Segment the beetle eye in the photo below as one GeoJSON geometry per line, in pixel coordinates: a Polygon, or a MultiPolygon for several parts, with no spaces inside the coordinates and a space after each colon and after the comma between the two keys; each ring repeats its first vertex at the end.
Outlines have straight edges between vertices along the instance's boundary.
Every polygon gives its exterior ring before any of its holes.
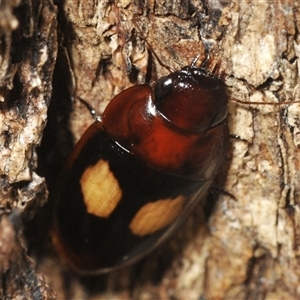
{"type": "Polygon", "coordinates": [[[155,90],[155,96],[159,98],[163,97],[163,96],[169,92],[172,86],[173,82],[171,78],[166,76],[164,76],[157,80],[157,81],[154,88],[155,90]]]}

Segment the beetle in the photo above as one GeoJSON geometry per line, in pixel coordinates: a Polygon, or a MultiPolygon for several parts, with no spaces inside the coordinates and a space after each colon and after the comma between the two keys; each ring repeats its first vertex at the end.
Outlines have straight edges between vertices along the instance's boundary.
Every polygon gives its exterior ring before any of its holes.
{"type": "Polygon", "coordinates": [[[73,269],[83,274],[97,274],[111,271],[138,261],[159,246],[181,226],[203,199],[212,183],[227,153],[229,144],[229,133],[226,121],[228,99],[224,82],[219,78],[202,67],[195,67],[195,59],[192,64],[161,78],[152,86],[146,84],[136,85],[123,91],[112,99],[101,116],[88,128],[72,151],[63,169],[56,194],[52,235],[54,244],[64,261],[73,269]]]}

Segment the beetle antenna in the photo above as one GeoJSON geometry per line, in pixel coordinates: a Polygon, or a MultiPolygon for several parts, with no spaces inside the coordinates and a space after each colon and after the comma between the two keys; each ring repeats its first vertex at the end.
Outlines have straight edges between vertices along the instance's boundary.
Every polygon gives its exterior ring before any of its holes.
{"type": "Polygon", "coordinates": [[[133,22],[136,28],[139,32],[143,38],[147,45],[147,46],[153,54],[161,66],[163,67],[171,73],[175,72],[174,71],[171,67],[163,63],[162,61],[154,50],[151,45],[146,38],[142,31],[140,27],[137,23],[135,19],[133,19],[133,22]]]}
{"type": "Polygon", "coordinates": [[[244,101],[233,98],[231,98],[231,101],[242,105],[270,105],[277,106],[290,105],[300,103],[300,101],[295,101],[277,102],[269,102],[255,101],[257,102],[244,101]]]}

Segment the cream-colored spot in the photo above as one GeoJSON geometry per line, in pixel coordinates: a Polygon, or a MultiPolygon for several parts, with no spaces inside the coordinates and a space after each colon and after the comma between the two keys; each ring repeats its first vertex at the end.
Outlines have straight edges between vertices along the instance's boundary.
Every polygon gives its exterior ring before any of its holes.
{"type": "Polygon", "coordinates": [[[112,172],[110,171],[108,162],[104,160],[99,160],[96,164],[89,167],[84,171],[80,180],[81,188],[84,200],[88,213],[101,217],[107,218],[112,213],[122,197],[122,192],[117,180],[114,176],[112,172]]]}
{"type": "Polygon", "coordinates": [[[136,214],[131,222],[129,227],[134,235],[143,236],[151,234],[163,228],[173,222],[180,213],[184,205],[185,197],[181,195],[174,199],[169,198],[160,200],[153,202],[148,203],[141,208],[136,214]]]}

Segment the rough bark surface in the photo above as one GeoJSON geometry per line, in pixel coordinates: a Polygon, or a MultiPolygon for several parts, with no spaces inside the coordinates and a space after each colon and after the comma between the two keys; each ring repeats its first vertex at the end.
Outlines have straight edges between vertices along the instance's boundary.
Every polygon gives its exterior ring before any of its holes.
{"type": "Polygon", "coordinates": [[[0,5],[0,36],[3,46],[0,50],[0,173],[0,204],[3,214],[0,225],[0,268],[2,281],[0,298],[51,299],[55,295],[48,285],[57,293],[57,299],[299,299],[300,212],[299,208],[300,124],[300,104],[291,102],[300,99],[299,59],[300,51],[300,8],[297,1],[223,1],[219,0],[161,1],[59,1],[56,9],[50,1],[42,0],[34,2],[16,1],[0,5]],[[55,187],[55,179],[64,160],[74,143],[93,120],[84,106],[71,98],[81,97],[101,113],[111,98],[127,87],[150,79],[154,80],[168,73],[157,61],[145,44],[145,38],[164,63],[176,70],[188,64],[200,53],[199,66],[205,58],[205,48],[210,52],[207,68],[219,74],[224,73],[230,99],[228,120],[231,133],[244,139],[232,139],[229,153],[215,185],[233,195],[236,199],[224,193],[210,195],[205,206],[200,207],[177,235],[161,248],[137,265],[106,275],[94,277],[80,277],[63,266],[52,247],[48,232],[51,212],[51,198],[45,209],[36,209],[43,204],[47,194],[43,179],[36,174],[36,147],[40,141],[46,119],[46,114],[51,94],[52,99],[48,114],[48,122],[39,156],[38,174],[46,177],[50,193],[55,187]],[[36,263],[35,269],[25,253],[21,231],[24,227],[24,217],[33,215],[38,212],[26,231],[29,253],[36,263]],[[52,74],[55,63],[57,40],[60,46],[53,82],[52,94],[52,74]],[[16,284],[12,281],[15,275],[30,273],[16,284]],[[257,104],[257,102],[290,102],[284,105],[257,104]],[[237,103],[233,100],[240,100],[248,104],[237,103]]]}
{"type": "Polygon", "coordinates": [[[0,143],[0,271],[1,277],[0,299],[53,299],[55,294],[46,282],[42,274],[36,273],[34,264],[27,255],[22,237],[23,225],[22,221],[32,217],[35,211],[46,202],[48,193],[44,178],[38,176],[36,172],[37,160],[36,148],[41,141],[42,133],[46,123],[47,111],[52,92],[52,75],[57,52],[56,17],[56,9],[51,1],[0,1],[0,143]]]}

